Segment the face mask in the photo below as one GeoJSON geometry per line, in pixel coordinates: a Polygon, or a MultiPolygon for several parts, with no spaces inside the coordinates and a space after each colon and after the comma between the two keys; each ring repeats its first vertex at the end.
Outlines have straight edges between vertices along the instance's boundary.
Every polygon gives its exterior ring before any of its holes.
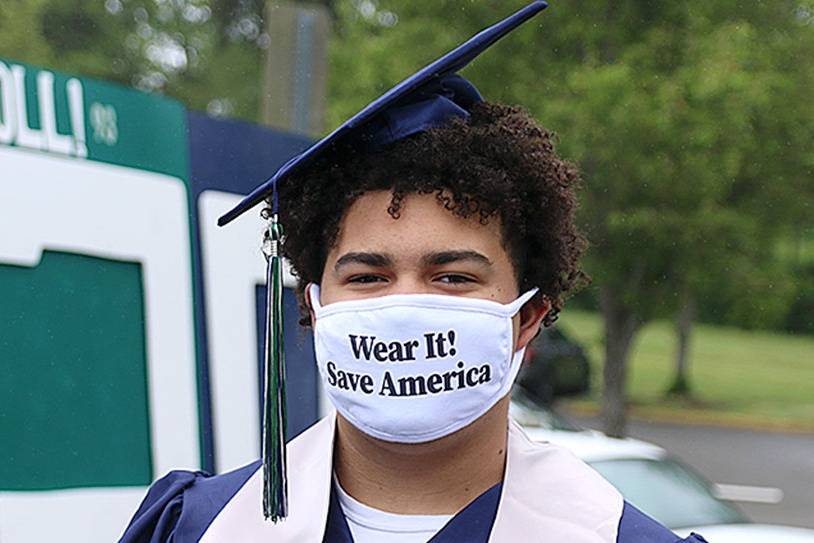
{"type": "Polygon", "coordinates": [[[445,295],[423,294],[394,295],[319,305],[319,287],[311,283],[309,290],[310,301],[316,317],[314,332],[315,352],[321,376],[329,397],[339,413],[360,430],[371,436],[391,442],[420,443],[444,437],[468,425],[480,417],[509,392],[523,359],[523,350],[513,351],[512,318],[538,290],[529,291],[513,302],[505,305],[487,300],[445,295]]]}

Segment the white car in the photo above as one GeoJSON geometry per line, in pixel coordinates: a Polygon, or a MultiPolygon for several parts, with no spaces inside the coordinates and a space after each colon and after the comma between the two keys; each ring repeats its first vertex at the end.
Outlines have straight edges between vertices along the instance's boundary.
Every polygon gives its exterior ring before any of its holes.
{"type": "Polygon", "coordinates": [[[511,408],[512,416],[521,424],[532,439],[551,443],[565,447],[594,468],[618,489],[629,502],[683,537],[694,531],[702,535],[712,543],[768,543],[814,543],[814,530],[774,525],[752,524],[734,505],[717,497],[717,488],[685,465],[670,457],[663,448],[640,440],[610,438],[597,431],[580,429],[550,411],[514,401],[511,408]]]}

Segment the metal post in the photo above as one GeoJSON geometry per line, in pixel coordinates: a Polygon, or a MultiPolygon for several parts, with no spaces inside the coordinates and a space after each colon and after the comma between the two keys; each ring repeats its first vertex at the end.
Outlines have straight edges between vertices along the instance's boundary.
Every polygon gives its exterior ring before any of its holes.
{"type": "Polygon", "coordinates": [[[266,30],[270,38],[270,44],[266,54],[263,83],[262,120],[267,125],[286,130],[314,136],[321,134],[324,129],[324,117],[327,76],[327,50],[330,27],[330,14],[324,6],[276,1],[272,1],[267,4],[266,17],[266,30]]]}

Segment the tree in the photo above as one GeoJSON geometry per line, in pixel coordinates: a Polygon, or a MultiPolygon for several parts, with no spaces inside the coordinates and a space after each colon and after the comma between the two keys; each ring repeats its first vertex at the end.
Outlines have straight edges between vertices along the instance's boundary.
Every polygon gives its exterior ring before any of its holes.
{"type": "MultiPolygon", "coordinates": [[[[782,171],[782,157],[767,154],[760,125],[775,117],[778,109],[790,109],[777,98],[785,75],[766,51],[762,33],[748,21],[720,21],[689,12],[684,18],[651,27],[638,41],[622,48],[612,63],[598,62],[573,71],[568,83],[572,93],[561,106],[561,119],[570,119],[572,137],[581,144],[576,149],[589,181],[584,215],[595,246],[589,259],[600,289],[600,305],[606,329],[605,385],[602,412],[606,432],[620,436],[624,430],[624,388],[626,359],[640,324],[656,317],[670,316],[698,293],[710,274],[725,278],[734,263],[760,261],[775,237],[765,220],[735,202],[742,197],[743,172],[759,158],[760,166],[776,174],[782,171]],[[582,105],[576,116],[572,104],[575,99],[582,105]]],[[[754,198],[763,203],[771,203],[773,195],[762,192],[754,198]]],[[[760,278],[760,271],[750,270],[750,278],[760,278]]],[[[785,186],[777,194],[790,194],[785,186]]],[[[783,282],[775,277],[774,282],[779,288],[783,282]]]]}
{"type": "Polygon", "coordinates": [[[76,0],[17,0],[0,5],[0,55],[16,60],[122,83],[149,92],[163,93],[180,99],[190,108],[208,111],[213,114],[257,120],[259,116],[261,59],[269,38],[262,33],[263,0],[226,0],[222,2],[203,0],[183,0],[168,2],[149,0],[111,0],[95,2],[76,0]]]}
{"type": "MultiPolygon", "coordinates": [[[[811,55],[814,35],[812,11],[803,4],[784,3],[779,9],[766,10],[766,6],[749,6],[754,12],[742,15],[748,23],[740,23],[711,43],[714,48],[703,55],[727,62],[734,58],[742,65],[749,66],[749,78],[730,94],[736,103],[720,105],[746,115],[736,136],[748,135],[747,146],[734,172],[732,186],[723,199],[726,206],[751,219],[753,236],[726,248],[727,260],[717,264],[729,274],[728,281],[710,278],[708,272],[692,274],[682,293],[685,300],[676,317],[677,347],[676,372],[668,393],[690,396],[688,341],[698,298],[705,300],[701,307],[709,312],[713,299],[722,300],[728,314],[724,321],[743,326],[769,328],[779,327],[790,310],[797,287],[793,277],[800,272],[777,257],[777,247],[802,239],[812,224],[811,204],[814,199],[814,180],[811,175],[811,155],[806,149],[814,133],[810,123],[814,114],[808,96],[814,74],[810,66],[794,60],[811,55]],[[737,44],[748,39],[753,45],[737,44]]],[[[709,72],[721,72],[713,66],[709,72]]]]}

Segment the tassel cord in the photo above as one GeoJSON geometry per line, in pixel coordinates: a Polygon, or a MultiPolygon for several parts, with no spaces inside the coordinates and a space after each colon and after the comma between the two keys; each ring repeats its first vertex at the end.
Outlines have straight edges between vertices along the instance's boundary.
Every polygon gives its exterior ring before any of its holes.
{"type": "Polygon", "coordinates": [[[268,218],[269,222],[263,245],[263,251],[267,261],[266,283],[267,287],[266,308],[266,337],[264,349],[264,375],[262,453],[264,482],[263,487],[263,512],[266,519],[275,522],[286,517],[288,512],[287,493],[286,449],[285,444],[286,429],[285,366],[283,342],[282,286],[282,261],[280,250],[283,232],[276,215],[264,210],[264,218],[268,218]]]}

